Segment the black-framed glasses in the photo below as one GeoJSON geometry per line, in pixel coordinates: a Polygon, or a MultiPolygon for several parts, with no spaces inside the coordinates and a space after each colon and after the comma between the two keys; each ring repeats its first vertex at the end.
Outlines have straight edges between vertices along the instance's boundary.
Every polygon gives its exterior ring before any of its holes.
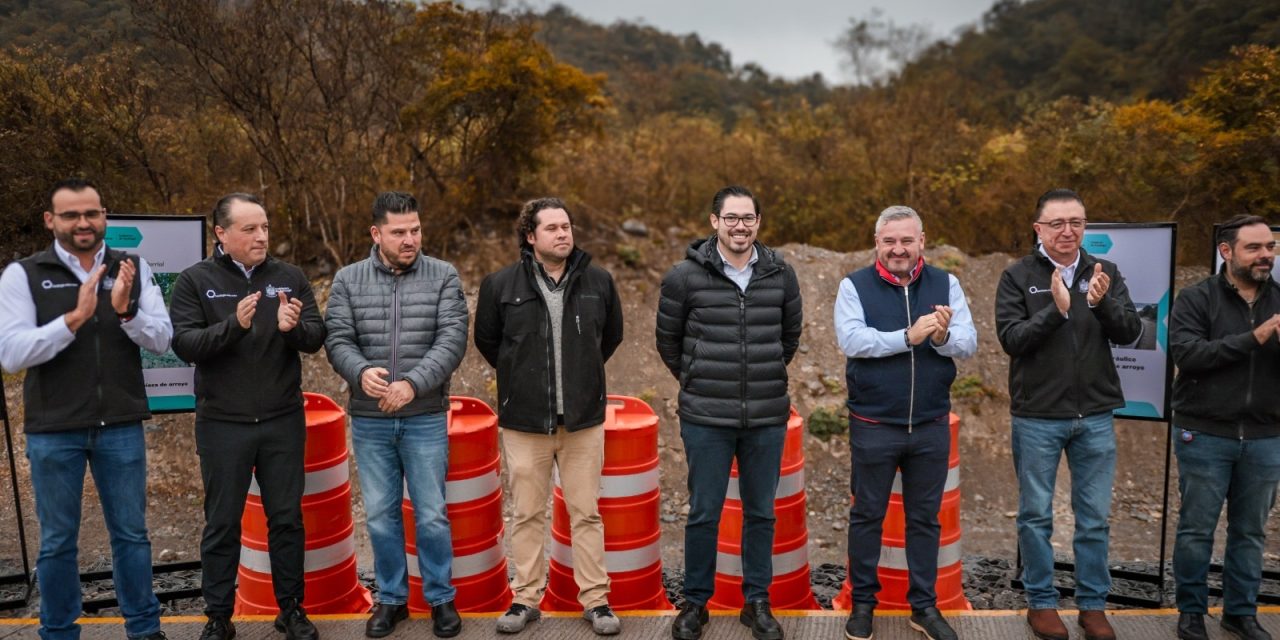
{"type": "Polygon", "coordinates": [[[1047,222],[1038,221],[1037,224],[1045,225],[1055,232],[1059,232],[1068,227],[1076,231],[1080,231],[1084,229],[1087,223],[1087,219],[1083,218],[1073,218],[1071,219],[1058,219],[1047,222]]]}
{"type": "Polygon", "coordinates": [[[91,209],[83,211],[70,211],[55,213],[54,215],[64,222],[72,223],[77,221],[82,218],[89,222],[97,221],[106,215],[106,209],[91,209]]]}
{"type": "Polygon", "coordinates": [[[740,223],[747,227],[753,227],[759,222],[760,216],[753,214],[743,215],[729,214],[716,216],[729,227],[733,227],[740,223]]]}

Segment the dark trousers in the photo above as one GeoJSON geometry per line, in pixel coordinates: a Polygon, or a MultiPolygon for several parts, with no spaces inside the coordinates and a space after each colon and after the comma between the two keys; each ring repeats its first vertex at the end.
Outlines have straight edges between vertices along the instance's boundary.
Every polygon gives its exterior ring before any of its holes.
{"type": "Polygon", "coordinates": [[[205,493],[204,510],[206,522],[201,541],[202,584],[206,616],[231,616],[233,609],[241,540],[241,519],[251,481],[256,475],[267,520],[270,567],[275,597],[282,610],[303,600],[305,544],[301,505],[305,481],[304,461],[306,433],[304,412],[299,411],[258,423],[225,422],[197,417],[195,433],[205,493]]]}
{"type": "Polygon", "coordinates": [[[743,594],[746,601],[768,600],[768,589],[772,581],[772,560],[775,518],[774,505],[786,432],[786,425],[745,429],[702,426],[681,420],[681,430],[688,466],[687,478],[690,508],[685,531],[685,574],[683,594],[687,602],[704,606],[714,594],[719,524],[729,484],[731,466],[736,457],[739,467],[739,491],[743,511],[741,572],[743,594]]]}
{"type": "Polygon", "coordinates": [[[851,487],[854,503],[851,508],[848,541],[851,583],[854,602],[876,605],[880,586],[877,570],[881,555],[882,527],[897,472],[901,470],[901,490],[905,518],[906,558],[909,575],[908,601],[913,608],[919,609],[935,606],[937,566],[940,532],[938,513],[947,477],[950,446],[949,417],[945,415],[936,420],[915,426],[909,431],[906,426],[872,423],[850,416],[851,487]]]}

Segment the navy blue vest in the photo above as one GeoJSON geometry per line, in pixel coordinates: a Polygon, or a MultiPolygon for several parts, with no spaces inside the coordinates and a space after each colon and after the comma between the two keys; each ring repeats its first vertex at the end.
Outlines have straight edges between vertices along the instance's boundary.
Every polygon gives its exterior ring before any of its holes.
{"type": "MultiPolygon", "coordinates": [[[[143,378],[140,349],[124,332],[110,301],[110,289],[99,289],[96,315],[79,328],[72,343],[50,360],[27,370],[24,383],[25,433],[42,433],[130,423],[150,417],[143,378]]],[[[37,325],[44,325],[76,307],[81,282],[50,248],[22,260],[37,313],[37,325]]],[[[108,248],[104,260],[111,277],[118,273],[119,261],[128,255],[108,248]]],[[[141,286],[136,280],[131,291],[130,309],[136,309],[141,286]]]]}
{"type": "MultiPolygon", "coordinates": [[[[927,340],[905,352],[878,358],[847,358],[846,381],[849,394],[848,407],[851,413],[868,420],[896,425],[919,424],[936,419],[950,412],[950,387],[956,376],[956,368],[952,359],[938,354],[927,340]]],[[[885,282],[873,265],[846,276],[857,290],[868,326],[881,331],[898,331],[910,327],[916,319],[933,311],[933,305],[949,305],[949,275],[942,270],[925,265],[916,280],[905,288],[885,282]]]]}

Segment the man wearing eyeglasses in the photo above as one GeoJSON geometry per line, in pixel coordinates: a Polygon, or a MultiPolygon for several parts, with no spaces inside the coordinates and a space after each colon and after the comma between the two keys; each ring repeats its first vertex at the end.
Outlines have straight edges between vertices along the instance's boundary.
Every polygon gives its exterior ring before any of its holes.
{"type": "Polygon", "coordinates": [[[162,295],[145,260],[105,246],[106,214],[96,187],[85,179],[73,178],[57,182],[49,192],[49,207],[42,218],[55,239],[49,248],[6,267],[0,281],[0,364],[6,372],[24,371],[24,432],[41,538],[37,568],[40,596],[40,636],[45,640],[74,640],[81,635],[76,620],[82,612],[77,546],[86,463],[94,476],[112,549],[113,575],[128,638],[162,640],[159,604],[152,587],[151,548],[145,521],[147,471],[143,420],[149,418],[139,347],[158,354],[168,350],[172,330],[162,295]]]}
{"type": "Polygon", "coordinates": [[[1223,270],[1180,292],[1170,314],[1170,348],[1178,373],[1172,399],[1181,501],[1173,559],[1178,615],[1177,636],[1182,640],[1208,640],[1204,620],[1208,605],[1208,577],[1217,526],[1225,502],[1227,527],[1222,574],[1223,611],[1219,623],[1224,632],[1245,640],[1268,640],[1272,637],[1257,621],[1257,601],[1261,579],[1268,517],[1275,502],[1280,475],[1280,344],[1280,287],[1272,277],[1277,241],[1265,219],[1242,213],[1221,225],[1217,248],[1224,261],[1223,270]]]}
{"type": "Polygon", "coordinates": [[[714,195],[709,221],[715,234],[691,243],[684,259],[663,277],[656,327],[657,351],[679,384],[679,416],[688,469],[689,513],[685,531],[684,606],[672,624],[672,636],[678,640],[698,640],[709,620],[706,604],[714,593],[719,522],[734,460],[738,462],[738,491],[743,504],[742,587],[745,604],[738,618],[758,640],[782,640],[783,631],[771,613],[767,594],[772,578],[775,497],[790,406],[786,367],[798,348],[802,327],[802,301],[796,274],[778,253],[756,240],[762,215],[756,197],[745,187],[729,185],[714,195]]]}
{"type": "Polygon", "coordinates": [[[1052,544],[1054,481],[1064,451],[1071,476],[1071,501],[1076,522],[1073,544],[1078,622],[1087,640],[1109,640],[1116,637],[1103,611],[1111,583],[1108,569],[1109,517],[1116,457],[1112,412],[1125,403],[1109,344],[1131,344],[1141,336],[1141,321],[1116,265],[1088,254],[1081,247],[1087,221],[1084,203],[1075,191],[1057,188],[1039,197],[1033,227],[1040,242],[1031,254],[1008,266],[1000,278],[995,307],[999,343],[1010,357],[1009,386],[1012,420],[1012,453],[1019,484],[1018,539],[1024,568],[1023,579],[1029,610],[1026,618],[1035,636],[1044,640],[1068,640],[1069,634],[1057,611],[1058,593],[1053,585],[1054,557],[1052,544]]]}

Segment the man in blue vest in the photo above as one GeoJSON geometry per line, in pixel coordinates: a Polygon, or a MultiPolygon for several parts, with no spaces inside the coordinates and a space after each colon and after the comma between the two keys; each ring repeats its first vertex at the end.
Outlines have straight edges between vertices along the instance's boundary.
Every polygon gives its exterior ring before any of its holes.
{"type": "Polygon", "coordinates": [[[937,515],[947,480],[950,445],[950,387],[956,375],[955,358],[968,358],[976,352],[976,333],[964,294],[956,277],[924,263],[925,236],[920,218],[909,206],[892,206],[881,212],[875,228],[876,263],[848,275],[841,283],[834,312],[838,342],[847,359],[846,375],[850,416],[851,492],[854,497],[848,537],[850,576],[854,606],[845,628],[850,640],[870,640],[873,635],[873,614],[880,586],[877,573],[881,554],[882,526],[897,472],[901,471],[901,489],[906,525],[905,561],[909,571],[910,626],[932,640],[954,640],[957,636],[937,609],[935,585],[939,552],[940,525],[937,515]]]}
{"type": "Polygon", "coordinates": [[[7,372],[24,371],[24,430],[41,540],[37,568],[40,592],[40,635],[43,640],[74,640],[80,637],[81,594],[77,557],[85,467],[93,474],[112,548],[113,578],[128,639],[162,640],[159,603],[152,588],[151,547],[146,526],[146,444],[141,421],[149,417],[139,346],[155,353],[166,352],[173,332],[160,290],[146,261],[105,245],[106,212],[97,189],[88,181],[74,177],[53,185],[43,220],[55,240],[49,248],[8,266],[0,277],[0,363],[7,372]]]}

